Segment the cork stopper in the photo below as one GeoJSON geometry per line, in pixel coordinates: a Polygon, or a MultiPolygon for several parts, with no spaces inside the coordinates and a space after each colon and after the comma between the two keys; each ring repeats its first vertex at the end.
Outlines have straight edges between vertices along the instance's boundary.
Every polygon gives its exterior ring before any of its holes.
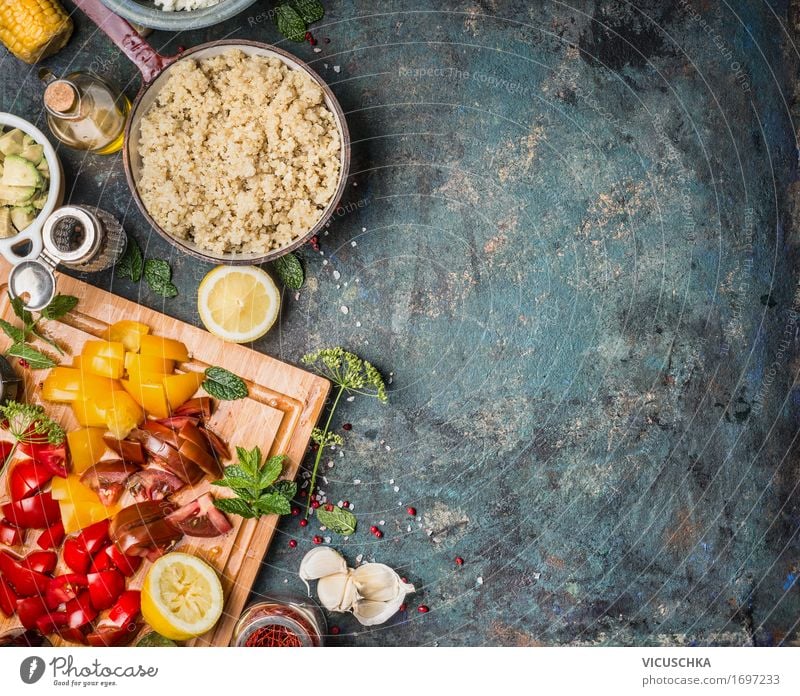
{"type": "Polygon", "coordinates": [[[47,108],[57,113],[65,113],[70,111],[75,105],[77,98],[77,93],[75,88],[71,83],[61,80],[57,80],[48,85],[44,94],[44,102],[47,108]]]}

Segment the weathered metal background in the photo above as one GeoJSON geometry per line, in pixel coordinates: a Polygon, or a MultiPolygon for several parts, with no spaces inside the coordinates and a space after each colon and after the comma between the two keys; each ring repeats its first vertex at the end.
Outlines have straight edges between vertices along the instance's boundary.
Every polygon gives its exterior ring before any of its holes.
{"type": "MultiPolygon", "coordinates": [[[[354,563],[357,556],[391,564],[418,586],[419,593],[389,624],[365,631],[352,618],[332,617],[342,634],[331,642],[350,645],[736,644],[796,642],[800,617],[797,431],[797,233],[793,221],[797,153],[792,120],[797,54],[786,2],[635,1],[527,2],[326,2],[327,17],[313,29],[321,50],[280,40],[263,1],[247,14],[201,33],[151,36],[164,52],[227,36],[278,42],[310,63],[329,81],[346,111],[354,141],[351,183],[318,253],[303,252],[309,280],[297,298],[286,293],[280,327],[253,347],[291,361],[317,346],[345,344],[393,375],[389,406],[361,400],[343,404],[339,421],[353,426],[322,487],[332,500],[353,501],[362,528],[352,539],[332,542],[354,563]],[[378,522],[386,532],[381,541],[367,533],[378,522]]],[[[149,230],[130,200],[119,157],[86,156],[61,149],[70,200],[100,205],[118,215],[149,256],[170,259],[181,296],[167,302],[108,273],[87,280],[196,324],[195,290],[208,267],[176,254],[149,230]]],[[[65,50],[45,63],[56,72],[90,69],[113,78],[133,96],[140,79],[126,59],[78,13],[76,35],[65,50]]],[[[256,588],[263,594],[303,590],[295,573],[316,529],[286,518],[256,588]]],[[[36,71],[3,54],[0,58],[0,108],[43,123],[36,71]]]]}

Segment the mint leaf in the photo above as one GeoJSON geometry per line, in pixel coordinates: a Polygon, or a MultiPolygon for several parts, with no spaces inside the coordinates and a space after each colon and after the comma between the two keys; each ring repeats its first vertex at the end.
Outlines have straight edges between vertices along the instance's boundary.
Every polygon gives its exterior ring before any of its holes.
{"type": "Polygon", "coordinates": [[[289,253],[279,258],[273,262],[272,267],[285,287],[294,290],[298,290],[303,286],[305,277],[302,265],[298,257],[294,253],[289,253]]]}
{"type": "Polygon", "coordinates": [[[229,371],[220,367],[210,367],[205,370],[205,379],[201,386],[211,396],[221,400],[234,400],[246,398],[249,392],[246,384],[241,378],[229,371]]]}
{"type": "Polygon", "coordinates": [[[350,512],[342,508],[336,507],[329,511],[321,507],[316,512],[318,521],[329,529],[338,534],[345,536],[350,536],[355,532],[357,525],[357,518],[350,512]]]}
{"type": "Polygon", "coordinates": [[[48,320],[55,320],[61,318],[77,306],[79,300],[76,296],[57,294],[45,308],[41,312],[41,316],[48,320]]]}
{"type": "Polygon", "coordinates": [[[144,263],[142,252],[136,240],[129,236],[125,253],[117,264],[116,269],[118,276],[122,278],[127,278],[134,282],[140,282],[143,273],[144,263]]]}
{"type": "Polygon", "coordinates": [[[297,492],[297,485],[294,481],[281,480],[283,481],[278,481],[272,486],[272,490],[278,493],[290,501],[294,498],[297,492]]]}
{"type": "MultiPolygon", "coordinates": [[[[260,450],[257,446],[249,451],[241,447],[236,446],[237,457],[242,469],[246,476],[251,479],[251,483],[255,482],[258,477],[261,464],[261,454],[260,450]]],[[[225,472],[227,475],[227,470],[231,467],[226,467],[225,472]]]]}
{"type": "Polygon", "coordinates": [[[259,482],[260,488],[265,489],[274,483],[283,471],[283,464],[285,459],[285,455],[277,455],[270,458],[265,462],[264,467],[260,470],[259,482]]]}
{"type": "Polygon", "coordinates": [[[8,355],[22,359],[26,361],[31,369],[47,369],[55,366],[55,362],[47,356],[31,347],[22,343],[14,343],[8,350],[8,355]]]}
{"type": "Polygon", "coordinates": [[[324,8],[318,0],[290,0],[290,3],[304,21],[308,24],[318,21],[324,17],[324,8]]]}
{"type": "Polygon", "coordinates": [[[158,259],[148,259],[144,264],[144,277],[150,288],[156,294],[168,298],[174,297],[178,295],[178,291],[175,285],[171,281],[171,277],[172,273],[170,265],[165,261],[158,259]]]}
{"type": "Polygon", "coordinates": [[[14,326],[4,319],[0,319],[0,329],[15,343],[23,343],[25,339],[25,335],[22,330],[14,326]]]}
{"type": "Polygon", "coordinates": [[[295,9],[285,3],[276,7],[276,24],[279,32],[287,39],[297,42],[305,41],[306,25],[302,18],[295,9]]]}
{"type": "Polygon", "coordinates": [[[10,303],[15,314],[18,318],[22,320],[24,327],[26,334],[30,326],[34,325],[34,320],[32,314],[26,309],[22,300],[18,297],[12,297],[9,292],[9,297],[10,303]]]}
{"type": "Polygon", "coordinates": [[[267,493],[259,498],[254,504],[255,509],[262,514],[274,514],[283,515],[290,514],[291,510],[291,506],[289,501],[279,493],[267,493]]]}
{"type": "Polygon", "coordinates": [[[247,519],[259,516],[245,501],[237,498],[214,499],[214,506],[226,513],[238,515],[247,519]]]}

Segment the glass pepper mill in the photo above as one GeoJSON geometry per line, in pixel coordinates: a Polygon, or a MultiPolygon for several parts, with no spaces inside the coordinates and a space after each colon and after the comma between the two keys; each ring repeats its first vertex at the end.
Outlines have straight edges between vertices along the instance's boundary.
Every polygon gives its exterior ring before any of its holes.
{"type": "Polygon", "coordinates": [[[17,264],[9,274],[8,289],[12,298],[20,297],[28,310],[39,311],[49,304],[56,292],[55,268],[59,265],[80,272],[95,272],[104,270],[114,265],[123,255],[127,247],[127,237],[120,223],[110,214],[100,209],[74,205],[57,209],[45,221],[42,232],[44,250],[40,256],[17,264]]]}
{"type": "Polygon", "coordinates": [[[39,72],[39,77],[46,85],[44,99],[48,125],[54,137],[69,147],[105,155],[117,152],[123,147],[124,129],[131,105],[126,96],[102,79],[90,73],[74,72],[58,79],[49,69],[43,68],[39,72]]]}

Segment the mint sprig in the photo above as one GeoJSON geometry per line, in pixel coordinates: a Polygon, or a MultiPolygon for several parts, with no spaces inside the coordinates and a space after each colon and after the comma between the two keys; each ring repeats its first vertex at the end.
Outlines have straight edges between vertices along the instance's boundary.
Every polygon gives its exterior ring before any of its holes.
{"type": "Polygon", "coordinates": [[[248,450],[237,446],[238,465],[227,466],[224,470],[222,478],[211,485],[230,488],[238,497],[216,499],[214,503],[216,507],[224,512],[237,515],[247,519],[252,519],[271,514],[285,515],[291,513],[291,501],[296,493],[296,483],[289,481],[278,481],[284,466],[286,455],[275,455],[264,460],[258,447],[248,450]]]}

